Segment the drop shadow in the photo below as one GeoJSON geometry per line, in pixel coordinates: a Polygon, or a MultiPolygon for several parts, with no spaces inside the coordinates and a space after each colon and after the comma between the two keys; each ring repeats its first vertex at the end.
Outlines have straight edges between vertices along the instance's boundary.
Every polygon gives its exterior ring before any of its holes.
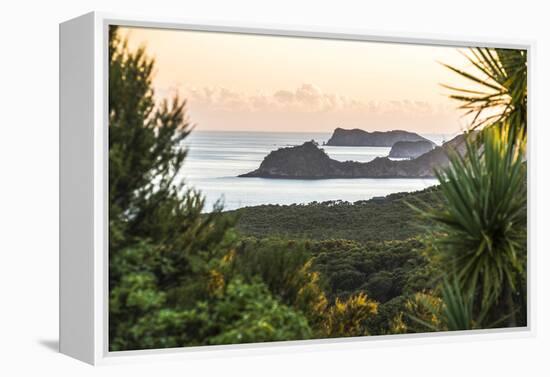
{"type": "Polygon", "coordinates": [[[59,341],[57,340],[39,340],[38,343],[42,346],[50,350],[50,351],[58,353],[59,351],[59,341]]]}

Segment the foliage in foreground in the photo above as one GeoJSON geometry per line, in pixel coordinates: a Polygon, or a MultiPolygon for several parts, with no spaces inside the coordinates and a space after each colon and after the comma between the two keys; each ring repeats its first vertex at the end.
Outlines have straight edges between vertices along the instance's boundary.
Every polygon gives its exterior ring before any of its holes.
{"type": "Polygon", "coordinates": [[[463,157],[457,155],[452,157],[450,166],[438,173],[442,192],[446,200],[445,210],[427,212],[426,216],[434,222],[434,243],[446,265],[450,266],[458,278],[465,292],[471,294],[480,293],[483,305],[490,305],[504,294],[510,296],[517,291],[518,277],[525,269],[526,244],[527,188],[526,183],[526,166],[522,159],[525,144],[519,140],[510,138],[508,125],[483,130],[481,147],[484,151],[479,157],[479,145],[475,143],[467,143],[467,154],[463,157]]]}
{"type": "Polygon", "coordinates": [[[514,126],[512,134],[525,128],[527,123],[527,50],[510,49],[472,48],[465,56],[474,70],[466,70],[443,64],[448,68],[473,84],[473,87],[461,88],[443,85],[454,92],[450,97],[461,102],[461,109],[465,110],[466,115],[473,115],[471,128],[481,128],[497,124],[508,123],[514,126]]]}
{"type": "MultiPolygon", "coordinates": [[[[141,281],[130,286],[130,292],[123,292],[124,288],[116,288],[112,294],[113,311],[117,311],[120,304],[135,309],[131,312],[140,314],[132,321],[124,320],[124,329],[111,340],[111,350],[120,350],[157,348],[270,341],[283,340],[308,339],[312,336],[306,317],[281,303],[270,294],[265,285],[260,282],[252,284],[246,284],[237,279],[232,281],[214,296],[195,302],[193,306],[186,309],[174,307],[167,300],[166,294],[156,288],[150,279],[137,277],[141,281]]],[[[132,276],[131,280],[136,280],[136,276],[132,276]]]]}
{"type": "MultiPolygon", "coordinates": [[[[485,313],[482,312],[478,317],[474,319],[473,306],[474,308],[473,296],[469,295],[464,295],[456,278],[450,281],[446,279],[439,288],[442,292],[439,292],[440,296],[427,293],[417,293],[406,303],[406,311],[410,328],[415,328],[417,332],[423,329],[427,331],[447,331],[468,330],[480,328],[485,313]]],[[[407,326],[403,320],[403,316],[398,319],[403,321],[401,326],[406,330],[407,326]]]]}
{"type": "Polygon", "coordinates": [[[242,284],[237,280],[224,284],[222,292],[212,293],[212,273],[221,262],[223,256],[235,241],[230,229],[232,217],[220,215],[220,208],[207,215],[202,214],[204,200],[199,194],[186,189],[177,176],[186,154],[180,143],[189,134],[189,126],[185,116],[185,103],[176,99],[156,105],[151,83],[154,61],[147,57],[143,48],[133,52],[119,36],[116,28],[111,28],[109,52],[110,62],[109,147],[109,250],[110,254],[109,277],[109,333],[111,350],[183,346],[209,343],[308,338],[310,330],[302,316],[273,298],[262,283],[242,284]]]}
{"type": "MultiPolygon", "coordinates": [[[[526,325],[526,313],[527,203],[527,168],[526,164],[527,116],[527,52],[522,50],[490,49],[475,48],[471,50],[472,56],[468,59],[481,75],[476,75],[448,66],[452,70],[482,87],[486,91],[472,90],[468,88],[450,88],[462,94],[450,96],[462,102],[462,108],[467,110],[467,114],[475,113],[471,128],[485,127],[473,138],[466,138],[466,154],[451,156],[450,166],[438,172],[444,205],[443,209],[426,211],[424,215],[433,223],[431,243],[448,274],[456,279],[454,290],[460,289],[460,295],[452,295],[457,298],[467,297],[482,327],[490,327],[507,320],[509,326],[526,325]]],[[[444,286],[443,291],[450,298],[451,286],[444,286]]],[[[462,306],[447,304],[445,310],[462,306]]]]}

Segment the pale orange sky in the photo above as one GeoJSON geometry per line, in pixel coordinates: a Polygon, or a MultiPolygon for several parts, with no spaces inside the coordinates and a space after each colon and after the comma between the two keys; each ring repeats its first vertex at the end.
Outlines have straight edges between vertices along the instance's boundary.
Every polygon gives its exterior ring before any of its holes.
{"type": "Polygon", "coordinates": [[[447,98],[449,91],[438,84],[442,83],[470,87],[472,86],[437,62],[443,62],[460,67],[467,67],[466,59],[460,54],[458,48],[384,43],[222,33],[136,28],[121,28],[122,34],[128,37],[130,49],[145,44],[148,54],[156,59],[154,85],[158,99],[178,93],[188,100],[188,114],[191,122],[197,125],[197,130],[313,131],[331,132],[336,127],[364,129],[368,131],[402,129],[424,133],[455,133],[465,128],[467,123],[457,108],[458,103],[447,98]]]}

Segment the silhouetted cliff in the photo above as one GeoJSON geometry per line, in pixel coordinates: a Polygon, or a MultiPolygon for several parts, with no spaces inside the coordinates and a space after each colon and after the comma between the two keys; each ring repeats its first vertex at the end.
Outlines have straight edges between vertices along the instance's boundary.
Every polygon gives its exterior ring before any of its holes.
{"type": "Polygon", "coordinates": [[[429,140],[415,133],[400,130],[396,130],[384,132],[377,131],[373,132],[369,132],[359,129],[349,129],[336,128],[331,137],[327,142],[326,145],[333,146],[365,146],[392,147],[396,142],[403,141],[429,141],[429,140]]]}

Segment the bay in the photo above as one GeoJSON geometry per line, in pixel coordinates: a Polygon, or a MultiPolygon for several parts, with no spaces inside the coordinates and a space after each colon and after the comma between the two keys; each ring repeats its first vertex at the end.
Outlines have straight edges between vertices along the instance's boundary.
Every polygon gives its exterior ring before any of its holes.
{"type": "MultiPolygon", "coordinates": [[[[211,211],[217,201],[223,204],[224,209],[229,210],[250,206],[265,204],[278,204],[282,205],[339,200],[354,202],[360,200],[365,200],[398,192],[407,192],[419,190],[437,184],[437,179],[335,179],[313,180],[252,178],[241,178],[237,176],[256,169],[267,154],[278,148],[299,145],[306,141],[313,140],[317,141],[331,158],[341,161],[349,160],[367,162],[377,157],[387,156],[391,148],[381,147],[344,147],[322,146],[330,137],[330,133],[261,132],[221,131],[194,131],[185,139],[184,144],[189,152],[180,175],[187,185],[199,190],[205,197],[205,211],[211,211]]],[[[447,135],[422,135],[438,144],[441,144],[447,135]]]]}

